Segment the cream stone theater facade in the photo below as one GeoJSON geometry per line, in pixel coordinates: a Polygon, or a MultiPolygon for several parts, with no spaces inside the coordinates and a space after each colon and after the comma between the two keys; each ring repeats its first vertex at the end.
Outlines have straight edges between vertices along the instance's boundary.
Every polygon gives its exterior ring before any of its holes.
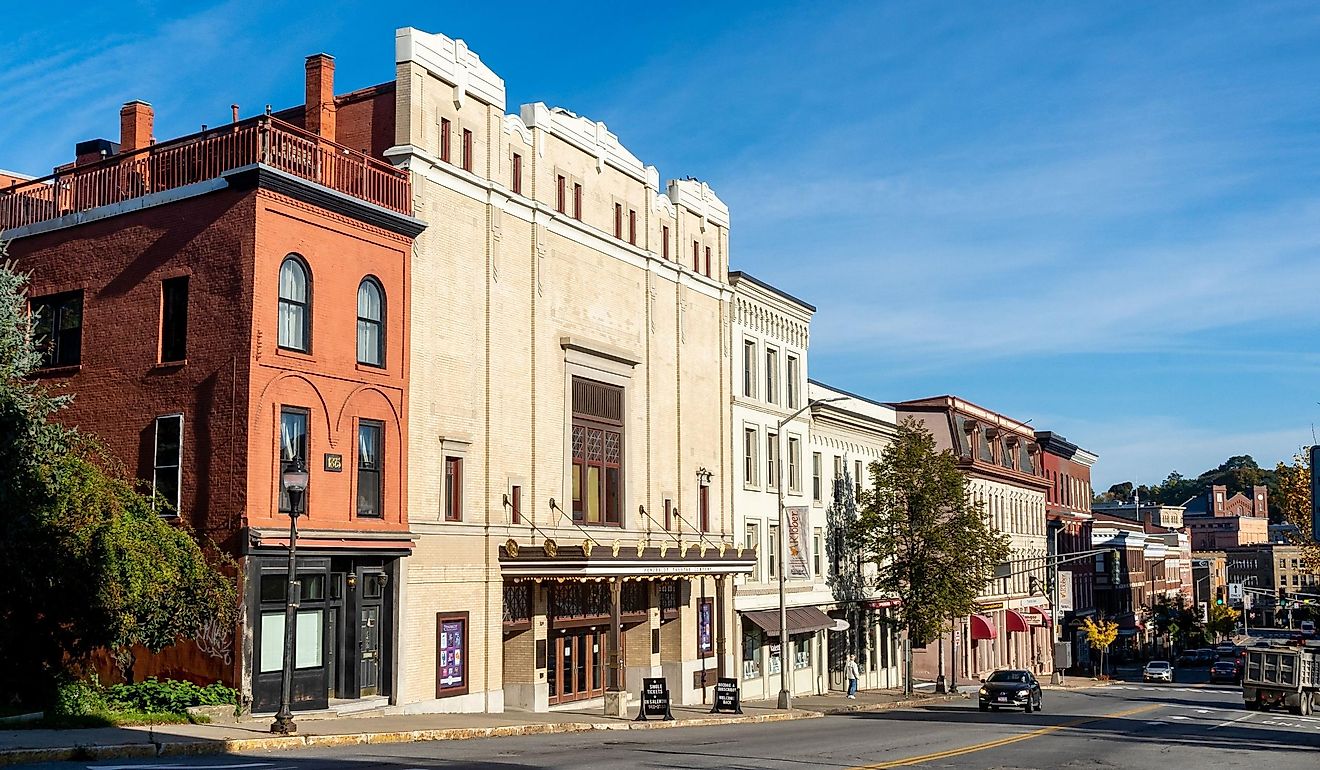
{"type": "Polygon", "coordinates": [[[612,713],[637,700],[643,677],[664,677],[676,704],[710,700],[717,675],[733,676],[738,640],[733,626],[732,575],[749,573],[756,558],[733,539],[729,340],[728,209],[704,183],[688,179],[661,186],[658,172],[628,151],[604,124],[536,102],[506,113],[504,82],[459,40],[404,28],[396,34],[396,136],[387,157],[413,174],[414,214],[430,224],[413,251],[409,515],[417,546],[401,570],[397,705],[408,711],[500,711],[602,706],[612,713]]]}

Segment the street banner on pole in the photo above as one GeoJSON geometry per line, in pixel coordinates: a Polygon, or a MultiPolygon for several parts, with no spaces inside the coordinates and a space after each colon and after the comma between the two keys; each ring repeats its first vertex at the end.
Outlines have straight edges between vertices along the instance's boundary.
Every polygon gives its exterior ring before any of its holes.
{"type": "Polygon", "coordinates": [[[1071,571],[1060,569],[1057,574],[1058,586],[1058,609],[1060,614],[1074,610],[1073,597],[1073,575],[1071,571]]]}
{"type": "Polygon", "coordinates": [[[808,541],[809,519],[809,508],[804,506],[785,508],[788,531],[788,577],[792,579],[807,579],[811,578],[808,562],[809,545],[808,541]]]}

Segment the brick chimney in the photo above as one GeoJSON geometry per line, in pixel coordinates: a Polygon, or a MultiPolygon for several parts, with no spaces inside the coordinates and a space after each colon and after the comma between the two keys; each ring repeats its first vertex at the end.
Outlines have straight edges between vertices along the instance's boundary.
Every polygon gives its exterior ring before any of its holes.
{"type": "Polygon", "coordinates": [[[320,53],[307,57],[306,62],[305,129],[309,132],[332,141],[336,139],[336,109],[334,101],[334,58],[328,54],[320,53]]]}
{"type": "Polygon", "coordinates": [[[121,129],[120,152],[129,152],[150,146],[153,142],[154,112],[152,107],[149,103],[139,100],[134,100],[123,105],[120,111],[121,129]]]}

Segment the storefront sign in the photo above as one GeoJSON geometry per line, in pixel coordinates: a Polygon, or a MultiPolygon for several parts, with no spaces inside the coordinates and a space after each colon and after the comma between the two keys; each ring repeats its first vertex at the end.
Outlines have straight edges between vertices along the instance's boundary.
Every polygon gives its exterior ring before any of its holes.
{"type": "Polygon", "coordinates": [[[788,507],[784,508],[788,526],[789,538],[787,543],[788,553],[788,578],[793,579],[807,579],[811,577],[808,565],[809,546],[808,541],[809,519],[809,508],[804,506],[798,507],[788,507]]]}
{"type": "Polygon", "coordinates": [[[714,654],[713,633],[713,610],[712,599],[706,598],[698,606],[698,656],[704,658],[714,654]]]}
{"type": "Polygon", "coordinates": [[[710,713],[727,713],[742,714],[740,706],[740,693],[736,678],[719,678],[715,686],[715,698],[713,707],[710,713]]]}
{"type": "Polygon", "coordinates": [[[644,678],[641,696],[641,707],[638,715],[634,721],[647,721],[651,718],[669,721],[674,719],[670,709],[670,695],[665,678],[644,678]]]}

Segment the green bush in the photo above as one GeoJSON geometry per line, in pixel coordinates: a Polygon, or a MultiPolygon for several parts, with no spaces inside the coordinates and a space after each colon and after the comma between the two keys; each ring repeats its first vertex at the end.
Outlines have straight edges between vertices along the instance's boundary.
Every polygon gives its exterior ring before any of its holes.
{"type": "Polygon", "coordinates": [[[237,705],[237,691],[216,683],[203,687],[187,681],[171,680],[159,680],[153,677],[133,684],[116,684],[106,691],[106,700],[113,709],[147,712],[163,712],[184,714],[190,706],[237,705]]]}
{"type": "Polygon", "coordinates": [[[104,691],[96,681],[84,682],[75,680],[63,682],[58,685],[50,715],[58,719],[99,714],[108,709],[104,691]]]}

